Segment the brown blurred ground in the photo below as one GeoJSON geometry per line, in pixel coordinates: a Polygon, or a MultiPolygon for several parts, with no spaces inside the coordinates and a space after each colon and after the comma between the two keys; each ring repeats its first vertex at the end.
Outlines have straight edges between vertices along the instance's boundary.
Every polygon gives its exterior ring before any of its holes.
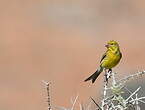
{"type": "Polygon", "coordinates": [[[90,95],[95,96],[95,95],[100,96],[101,84],[103,76],[100,76],[94,85],[88,83],[84,83],[83,80],[91,74],[98,66],[100,57],[105,50],[104,46],[107,41],[113,39],[119,41],[123,54],[123,58],[119,66],[114,69],[123,77],[126,73],[131,73],[143,69],[145,65],[144,55],[145,57],[145,20],[145,2],[141,0],[108,0],[110,1],[102,0],[53,0],[7,0],[3,1],[1,0],[0,3],[0,72],[0,110],[45,110],[47,106],[44,97],[46,92],[41,83],[41,80],[47,80],[52,82],[51,89],[52,103],[55,105],[66,106],[66,107],[70,106],[70,98],[78,93],[81,101],[85,102],[89,97],[90,95]]]}

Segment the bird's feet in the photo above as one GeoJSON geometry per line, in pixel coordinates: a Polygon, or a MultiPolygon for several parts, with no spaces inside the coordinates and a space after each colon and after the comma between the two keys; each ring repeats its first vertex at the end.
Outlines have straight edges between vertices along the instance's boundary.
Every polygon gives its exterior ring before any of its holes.
{"type": "Polygon", "coordinates": [[[109,69],[107,73],[108,77],[108,79],[111,78],[112,74],[112,69],[109,69]]]}

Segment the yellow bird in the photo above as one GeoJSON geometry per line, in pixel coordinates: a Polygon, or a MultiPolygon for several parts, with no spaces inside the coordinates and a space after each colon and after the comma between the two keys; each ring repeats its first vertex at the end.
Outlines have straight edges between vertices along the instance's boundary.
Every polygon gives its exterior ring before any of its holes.
{"type": "Polygon", "coordinates": [[[109,71],[112,71],[112,68],[116,66],[119,62],[122,57],[122,53],[120,51],[119,45],[116,41],[112,40],[108,42],[107,45],[104,46],[107,48],[107,52],[106,50],[105,55],[104,53],[100,62],[100,66],[95,73],[90,76],[90,77],[85,80],[85,81],[92,80],[92,82],[93,84],[101,72],[105,69],[109,69],[109,71]]]}

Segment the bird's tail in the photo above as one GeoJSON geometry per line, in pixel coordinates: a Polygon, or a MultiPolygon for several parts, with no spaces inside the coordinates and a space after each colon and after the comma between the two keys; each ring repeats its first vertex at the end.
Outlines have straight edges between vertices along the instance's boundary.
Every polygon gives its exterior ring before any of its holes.
{"type": "Polygon", "coordinates": [[[90,76],[90,77],[83,81],[87,82],[86,81],[92,80],[92,83],[94,83],[97,78],[102,71],[103,71],[103,67],[100,66],[95,73],[90,76]]]}

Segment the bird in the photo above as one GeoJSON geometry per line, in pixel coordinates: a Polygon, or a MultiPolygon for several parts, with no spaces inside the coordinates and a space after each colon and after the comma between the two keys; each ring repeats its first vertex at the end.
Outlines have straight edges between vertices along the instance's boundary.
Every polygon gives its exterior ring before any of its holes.
{"type": "Polygon", "coordinates": [[[107,68],[109,72],[111,71],[112,73],[112,68],[114,68],[120,61],[122,57],[122,53],[121,53],[119,44],[118,42],[114,40],[110,40],[110,42],[109,40],[105,46],[107,49],[105,53],[103,55],[101,59],[99,68],[96,70],[96,72],[91,75],[91,76],[84,80],[85,82],[91,80],[92,80],[92,83],[94,83],[96,79],[97,79],[101,72],[103,72],[103,70],[107,70],[107,68]]]}

